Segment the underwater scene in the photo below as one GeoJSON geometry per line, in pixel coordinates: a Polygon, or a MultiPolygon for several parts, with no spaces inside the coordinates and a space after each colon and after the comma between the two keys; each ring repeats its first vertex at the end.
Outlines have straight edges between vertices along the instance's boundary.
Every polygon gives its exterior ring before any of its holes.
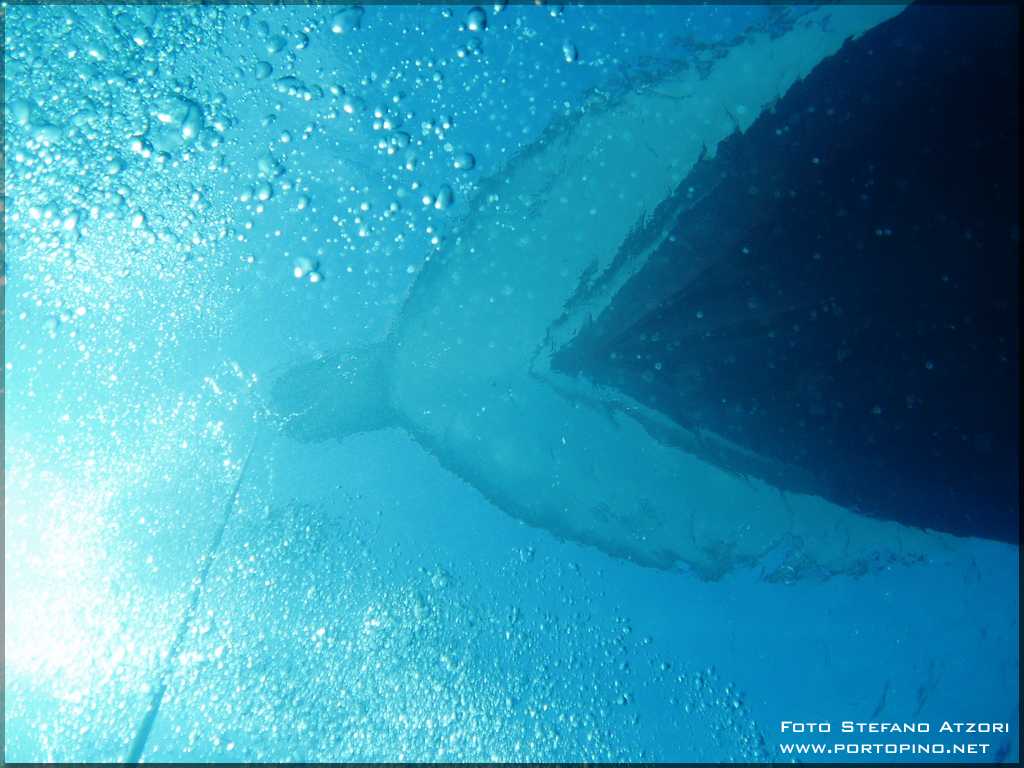
{"type": "Polygon", "coordinates": [[[5,4],[4,27],[3,361],[4,529],[4,762],[746,762],[1016,762],[1019,758],[1019,12],[1015,4],[498,4],[5,4]]]}

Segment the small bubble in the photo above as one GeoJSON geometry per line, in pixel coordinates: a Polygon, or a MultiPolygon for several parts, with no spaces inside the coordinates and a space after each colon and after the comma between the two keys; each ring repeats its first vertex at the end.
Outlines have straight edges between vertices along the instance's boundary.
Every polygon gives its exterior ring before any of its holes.
{"type": "Polygon", "coordinates": [[[437,196],[434,202],[434,208],[438,210],[444,210],[451,206],[454,201],[454,194],[452,189],[449,185],[444,184],[439,188],[437,196]]]}
{"type": "Polygon", "coordinates": [[[342,101],[342,109],[346,114],[353,115],[363,110],[363,102],[357,97],[346,95],[342,101]]]}
{"type": "Polygon", "coordinates": [[[307,257],[300,257],[295,260],[293,268],[293,274],[296,279],[301,279],[314,273],[318,266],[317,262],[307,257]]]}
{"type": "Polygon", "coordinates": [[[479,6],[473,6],[467,13],[465,25],[467,30],[471,32],[481,32],[487,28],[487,16],[485,11],[479,6]]]}
{"type": "Polygon", "coordinates": [[[474,155],[468,152],[463,152],[456,155],[453,160],[453,167],[457,170],[469,171],[475,168],[476,162],[474,155]]]}
{"type": "Polygon", "coordinates": [[[267,42],[266,49],[268,54],[273,55],[281,51],[287,44],[287,40],[282,35],[278,34],[269,38],[267,42]]]}
{"type": "Polygon", "coordinates": [[[257,165],[259,173],[269,179],[273,179],[283,174],[284,169],[278,161],[269,153],[265,153],[257,160],[257,165]]]}
{"type": "Polygon", "coordinates": [[[338,13],[332,18],[331,27],[331,31],[335,34],[344,34],[361,29],[361,23],[364,11],[362,7],[358,5],[354,5],[338,13]]]}
{"type": "Polygon", "coordinates": [[[448,574],[441,567],[437,567],[432,575],[431,580],[432,585],[437,589],[443,589],[448,586],[450,579],[448,574]]]}

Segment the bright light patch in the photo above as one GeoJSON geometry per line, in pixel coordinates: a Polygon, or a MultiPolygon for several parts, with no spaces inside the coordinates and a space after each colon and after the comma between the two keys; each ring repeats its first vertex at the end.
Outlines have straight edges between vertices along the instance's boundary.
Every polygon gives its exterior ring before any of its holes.
{"type": "Polygon", "coordinates": [[[114,624],[110,603],[103,598],[101,573],[106,557],[98,536],[110,494],[95,489],[77,488],[73,493],[62,478],[50,471],[36,471],[32,461],[8,470],[7,479],[5,604],[6,608],[5,663],[15,671],[61,678],[68,683],[79,681],[100,650],[95,644],[97,631],[114,624]]]}
{"type": "Polygon", "coordinates": [[[124,589],[108,553],[116,528],[107,518],[116,489],[106,482],[90,486],[71,480],[70,475],[39,468],[33,456],[8,448],[6,457],[5,576],[5,671],[9,674],[30,676],[36,684],[45,684],[57,698],[74,704],[114,677],[126,678],[141,675],[154,648],[145,648],[128,631],[132,592],[124,589]]]}

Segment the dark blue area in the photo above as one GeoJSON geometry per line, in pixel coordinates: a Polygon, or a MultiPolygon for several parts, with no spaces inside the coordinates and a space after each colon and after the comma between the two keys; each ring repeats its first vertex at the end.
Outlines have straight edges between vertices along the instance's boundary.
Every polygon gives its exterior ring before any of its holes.
{"type": "Polygon", "coordinates": [[[1008,6],[916,6],[845,46],[746,131],[723,143],[714,159],[703,161],[661,210],[655,228],[670,223],[676,235],[555,361],[558,366],[620,388],[685,425],[705,427],[793,469],[793,481],[771,480],[805,491],[808,474],[817,493],[867,514],[925,527],[1016,542],[1019,528],[1018,175],[1018,10],[1008,6]]]}

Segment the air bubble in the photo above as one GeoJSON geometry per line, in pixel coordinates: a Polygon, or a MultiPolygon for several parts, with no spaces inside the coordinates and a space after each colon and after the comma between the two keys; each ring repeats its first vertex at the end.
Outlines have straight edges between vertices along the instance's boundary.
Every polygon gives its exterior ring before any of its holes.
{"type": "Polygon", "coordinates": [[[434,202],[434,208],[438,210],[444,210],[451,206],[454,201],[454,194],[452,189],[448,184],[443,184],[439,189],[438,193],[434,202]]]}
{"type": "Polygon", "coordinates": [[[450,578],[447,572],[442,567],[437,567],[431,577],[431,582],[435,589],[445,589],[449,584],[450,578]]]}
{"type": "Polygon", "coordinates": [[[465,24],[467,30],[471,32],[481,32],[487,28],[487,16],[485,11],[479,6],[473,6],[467,13],[465,24]]]}
{"type": "Polygon", "coordinates": [[[268,201],[273,195],[273,187],[269,182],[263,181],[256,186],[255,193],[256,198],[261,201],[268,201]]]}
{"type": "Polygon", "coordinates": [[[302,98],[306,98],[309,93],[309,91],[301,80],[294,76],[284,76],[275,81],[274,88],[279,92],[291,96],[302,98]]]}
{"type": "Polygon", "coordinates": [[[475,168],[476,162],[474,155],[467,152],[464,152],[457,154],[453,160],[453,167],[457,170],[469,171],[475,168]]]}
{"type": "Polygon", "coordinates": [[[156,152],[171,152],[195,140],[204,126],[203,110],[197,103],[183,98],[169,97],[158,102],[152,112],[155,122],[146,135],[156,152]]]}
{"type": "Polygon", "coordinates": [[[293,274],[296,279],[301,279],[316,273],[319,266],[318,262],[307,257],[300,257],[295,260],[293,267],[293,274]]]}
{"type": "Polygon", "coordinates": [[[358,5],[354,5],[338,13],[332,18],[331,27],[331,31],[336,34],[344,34],[360,29],[364,9],[358,5]]]}
{"type": "Polygon", "coordinates": [[[279,52],[287,45],[287,41],[285,37],[279,34],[273,36],[267,41],[266,50],[268,54],[273,55],[279,52]]]}
{"type": "Polygon", "coordinates": [[[284,173],[284,169],[280,163],[268,152],[261,156],[257,161],[257,165],[259,173],[269,179],[276,178],[284,173]]]}
{"type": "Polygon", "coordinates": [[[342,101],[342,109],[346,114],[353,115],[362,111],[364,106],[362,100],[357,97],[346,95],[342,101]]]}
{"type": "Polygon", "coordinates": [[[263,61],[258,61],[254,70],[255,78],[258,80],[262,80],[268,78],[273,72],[273,67],[269,62],[263,61]]]}

